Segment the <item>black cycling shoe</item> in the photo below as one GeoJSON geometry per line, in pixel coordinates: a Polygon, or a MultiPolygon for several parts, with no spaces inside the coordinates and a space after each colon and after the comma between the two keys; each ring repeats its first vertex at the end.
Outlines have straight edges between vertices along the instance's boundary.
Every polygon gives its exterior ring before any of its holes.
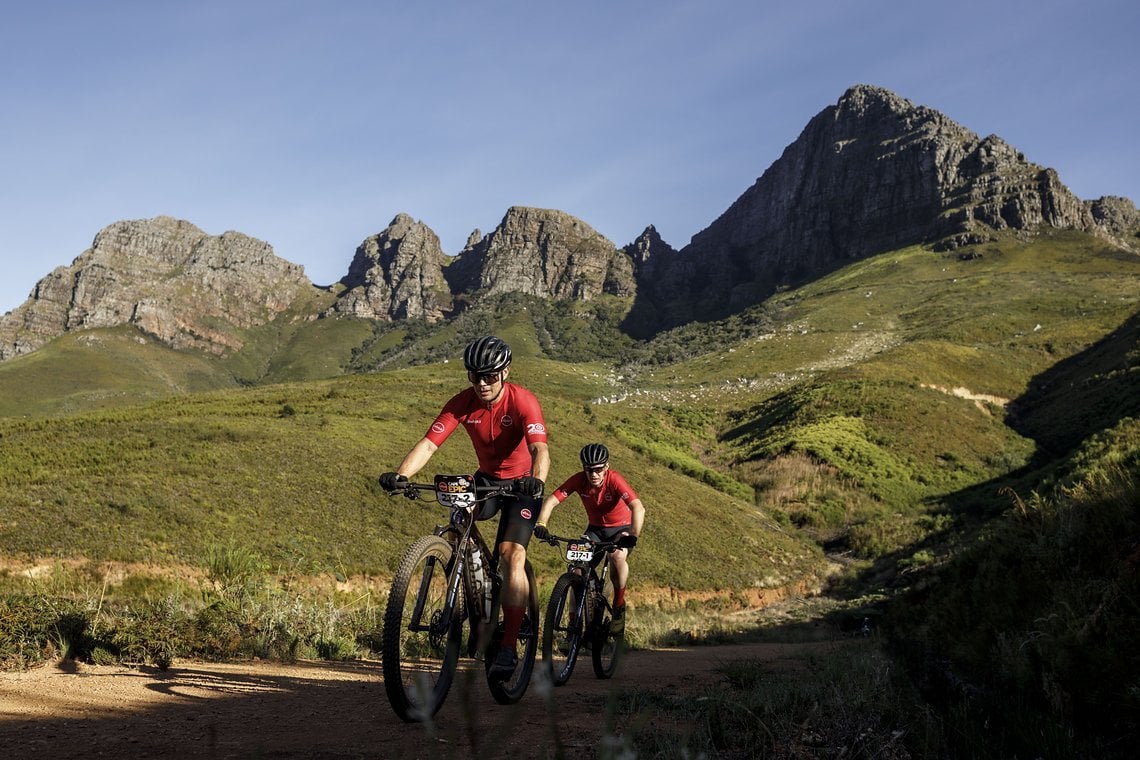
{"type": "Polygon", "coordinates": [[[497,654],[490,667],[488,673],[490,677],[500,680],[506,680],[513,674],[518,662],[518,657],[515,651],[510,648],[502,648],[497,654]]]}
{"type": "Polygon", "coordinates": [[[623,605],[614,609],[610,629],[611,633],[615,635],[620,635],[624,633],[625,623],[625,606],[623,605]]]}

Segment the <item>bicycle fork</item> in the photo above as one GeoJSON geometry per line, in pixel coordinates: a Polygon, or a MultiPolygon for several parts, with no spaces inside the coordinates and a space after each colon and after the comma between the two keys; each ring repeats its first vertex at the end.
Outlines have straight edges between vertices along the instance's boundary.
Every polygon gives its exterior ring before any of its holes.
{"type": "Polygon", "coordinates": [[[443,607],[444,618],[436,620],[429,620],[425,626],[423,619],[424,608],[427,603],[432,580],[441,564],[437,558],[429,557],[425,563],[415,600],[415,605],[408,629],[415,632],[441,633],[449,630],[454,616],[460,587],[462,580],[462,571],[464,564],[464,557],[462,553],[457,553],[455,570],[448,579],[446,603],[443,607]]]}

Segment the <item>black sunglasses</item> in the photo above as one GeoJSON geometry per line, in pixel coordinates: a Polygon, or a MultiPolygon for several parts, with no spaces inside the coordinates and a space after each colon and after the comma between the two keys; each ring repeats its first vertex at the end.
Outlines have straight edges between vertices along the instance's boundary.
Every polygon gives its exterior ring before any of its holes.
{"type": "Polygon", "coordinates": [[[607,465],[602,465],[598,466],[584,467],[585,471],[589,473],[599,473],[605,470],[607,465]]]}
{"type": "Polygon", "coordinates": [[[469,381],[473,384],[482,383],[489,386],[494,384],[500,381],[502,375],[501,372],[485,373],[477,373],[468,371],[468,375],[469,381]]]}

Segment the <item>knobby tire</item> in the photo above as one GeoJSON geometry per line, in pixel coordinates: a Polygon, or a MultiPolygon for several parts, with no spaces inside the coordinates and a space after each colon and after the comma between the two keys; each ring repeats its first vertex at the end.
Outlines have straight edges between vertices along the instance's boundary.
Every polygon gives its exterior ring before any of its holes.
{"type": "Polygon", "coordinates": [[[543,664],[554,686],[563,686],[572,675],[583,639],[583,621],[579,619],[572,620],[579,601],[585,592],[585,582],[581,575],[568,571],[558,579],[551,593],[545,615],[543,629],[543,664]]]}
{"type": "Polygon", "coordinates": [[[452,545],[435,535],[421,537],[406,552],[395,575],[385,612],[382,651],[384,679],[387,696],[396,714],[406,722],[425,722],[440,709],[450,689],[460,653],[462,611],[457,605],[449,610],[447,602],[448,575],[453,557],[452,545]],[[412,629],[418,615],[418,630],[412,629]]]}

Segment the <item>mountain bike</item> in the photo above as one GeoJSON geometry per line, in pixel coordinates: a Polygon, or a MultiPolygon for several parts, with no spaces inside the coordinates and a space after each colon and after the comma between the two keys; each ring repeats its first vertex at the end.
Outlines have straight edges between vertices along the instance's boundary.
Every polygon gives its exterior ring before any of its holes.
{"type": "Polygon", "coordinates": [[[521,699],[528,687],[538,645],[538,607],[535,575],[529,559],[524,566],[530,589],[527,609],[518,638],[523,650],[514,672],[505,680],[490,677],[490,668],[503,636],[501,609],[502,578],[498,570],[498,558],[480,534],[476,518],[481,503],[495,496],[515,497],[509,486],[477,486],[472,475],[436,475],[433,483],[408,483],[395,492],[415,500],[424,492],[433,492],[439,505],[450,509],[450,521],[414,542],[405,553],[396,571],[385,610],[382,639],[383,674],[388,698],[397,716],[408,722],[426,721],[440,709],[449,691],[460,659],[464,621],[468,623],[467,656],[483,660],[490,691],[499,704],[512,704],[521,699]]]}
{"type": "Polygon", "coordinates": [[[600,679],[610,679],[615,672],[624,644],[624,629],[618,633],[613,630],[613,583],[608,577],[609,569],[608,554],[617,548],[615,541],[599,542],[586,537],[570,538],[553,536],[545,541],[554,546],[564,542],[566,546],[567,571],[558,578],[551,593],[545,613],[543,629],[543,663],[554,685],[561,686],[569,680],[581,649],[586,646],[591,650],[594,673],[600,679]]]}

